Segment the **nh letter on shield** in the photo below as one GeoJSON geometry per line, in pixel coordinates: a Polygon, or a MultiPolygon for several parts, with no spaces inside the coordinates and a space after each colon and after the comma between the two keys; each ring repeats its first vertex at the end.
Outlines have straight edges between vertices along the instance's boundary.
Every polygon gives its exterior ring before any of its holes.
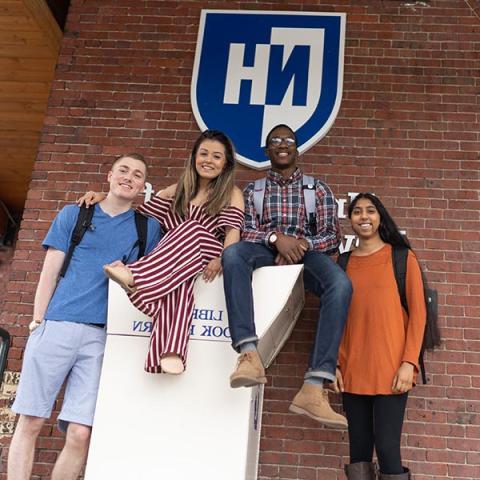
{"type": "Polygon", "coordinates": [[[276,124],[285,123],[295,130],[298,138],[298,151],[302,153],[319,141],[331,128],[340,106],[342,96],[345,26],[345,13],[271,12],[203,10],[201,14],[191,88],[191,99],[193,112],[200,129],[221,129],[231,138],[235,145],[239,162],[256,169],[269,168],[269,162],[264,153],[266,135],[276,124]]]}

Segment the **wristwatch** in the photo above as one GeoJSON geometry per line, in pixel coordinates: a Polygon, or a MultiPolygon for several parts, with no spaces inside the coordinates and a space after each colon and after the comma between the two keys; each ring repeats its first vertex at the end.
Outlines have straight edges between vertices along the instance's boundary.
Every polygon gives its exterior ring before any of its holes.
{"type": "Polygon", "coordinates": [[[274,232],[270,234],[268,238],[268,243],[273,246],[274,246],[278,238],[277,234],[274,232]]]}

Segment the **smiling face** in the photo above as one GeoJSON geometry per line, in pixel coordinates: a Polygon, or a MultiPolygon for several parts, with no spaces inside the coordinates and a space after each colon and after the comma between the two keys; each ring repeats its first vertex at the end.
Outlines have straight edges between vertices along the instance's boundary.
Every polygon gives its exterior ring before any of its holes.
{"type": "Polygon", "coordinates": [[[208,180],[215,180],[222,172],[226,163],[226,156],[224,144],[216,140],[206,139],[200,145],[195,156],[195,168],[200,178],[208,180]]]}
{"type": "Polygon", "coordinates": [[[287,126],[279,126],[270,133],[266,147],[266,153],[270,160],[273,169],[284,170],[295,166],[298,153],[294,134],[287,126]]]}
{"type": "Polygon", "coordinates": [[[370,199],[366,198],[360,198],[355,205],[351,213],[350,218],[352,228],[359,238],[364,239],[369,239],[376,238],[379,234],[378,230],[380,225],[381,219],[380,215],[377,209],[370,199]]]}
{"type": "Polygon", "coordinates": [[[144,189],[146,177],[146,167],[144,162],[127,156],[121,158],[114,163],[111,170],[108,174],[107,178],[110,184],[110,193],[119,198],[131,201],[144,189]]]}

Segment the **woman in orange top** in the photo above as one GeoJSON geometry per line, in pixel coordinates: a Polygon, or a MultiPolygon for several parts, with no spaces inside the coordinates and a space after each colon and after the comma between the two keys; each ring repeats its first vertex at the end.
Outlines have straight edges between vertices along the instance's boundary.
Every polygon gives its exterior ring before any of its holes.
{"type": "Polygon", "coordinates": [[[410,471],[402,465],[400,446],[401,435],[408,393],[414,384],[418,370],[418,360],[424,332],[426,315],[423,287],[420,268],[413,252],[409,249],[407,261],[406,292],[409,316],[402,307],[394,274],[391,249],[396,246],[410,248],[408,240],[400,234],[395,223],[379,199],[370,193],[361,193],[351,202],[348,213],[353,229],[359,240],[359,246],[351,253],[347,268],[347,273],[353,284],[353,295],[339,353],[335,390],[343,392],[343,402],[348,422],[350,445],[350,464],[344,467],[349,480],[372,480],[376,478],[375,468],[372,461],[374,447],[380,467],[379,479],[405,480],[410,478],[410,471]]]}

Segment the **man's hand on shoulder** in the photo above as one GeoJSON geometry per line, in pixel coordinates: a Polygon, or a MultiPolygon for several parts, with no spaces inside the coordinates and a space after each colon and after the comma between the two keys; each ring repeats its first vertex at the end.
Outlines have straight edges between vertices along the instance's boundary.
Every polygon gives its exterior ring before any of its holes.
{"type": "MultiPolygon", "coordinates": [[[[281,257],[289,264],[295,264],[301,261],[305,253],[308,249],[308,244],[305,239],[298,239],[292,236],[289,236],[282,233],[277,233],[277,239],[275,243],[275,246],[281,257]]],[[[277,256],[276,264],[281,265],[281,259],[277,256]]]]}

